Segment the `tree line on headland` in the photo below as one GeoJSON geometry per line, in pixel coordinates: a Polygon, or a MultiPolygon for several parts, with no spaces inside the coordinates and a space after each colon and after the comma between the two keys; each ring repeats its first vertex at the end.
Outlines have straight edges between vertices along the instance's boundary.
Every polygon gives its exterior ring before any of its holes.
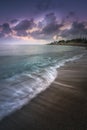
{"type": "Polygon", "coordinates": [[[85,38],[76,38],[78,39],[65,40],[55,41],[48,44],[50,45],[66,45],[79,46],[87,46],[87,39],[85,38]]]}

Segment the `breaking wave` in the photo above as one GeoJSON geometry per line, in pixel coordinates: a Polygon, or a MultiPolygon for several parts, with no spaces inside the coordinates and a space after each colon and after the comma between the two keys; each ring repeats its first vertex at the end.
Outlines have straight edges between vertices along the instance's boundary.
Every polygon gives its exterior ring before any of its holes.
{"type": "Polygon", "coordinates": [[[31,73],[27,71],[23,72],[19,74],[16,74],[13,76],[5,79],[4,82],[1,82],[0,91],[0,120],[4,117],[8,115],[14,111],[19,109],[24,105],[28,103],[32,98],[36,97],[36,95],[40,93],[49,87],[50,85],[55,79],[58,74],[58,70],[57,69],[64,65],[67,62],[76,60],[82,57],[84,55],[82,54],[80,55],[74,56],[71,58],[67,58],[60,61],[55,62],[55,64],[50,65],[39,70],[35,72],[35,71],[31,73]]]}

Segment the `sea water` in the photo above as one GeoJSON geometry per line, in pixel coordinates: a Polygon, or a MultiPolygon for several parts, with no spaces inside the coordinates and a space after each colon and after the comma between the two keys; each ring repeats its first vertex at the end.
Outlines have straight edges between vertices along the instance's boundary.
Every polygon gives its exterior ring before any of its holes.
{"type": "Polygon", "coordinates": [[[65,64],[66,62],[76,60],[84,55],[86,50],[85,49],[81,47],[63,46],[59,46],[43,45],[39,46],[19,45],[21,46],[13,45],[6,45],[4,46],[0,46],[0,120],[4,117],[8,115],[16,110],[20,109],[23,105],[27,104],[33,98],[50,86],[50,85],[55,79],[58,73],[57,69],[65,64]]]}

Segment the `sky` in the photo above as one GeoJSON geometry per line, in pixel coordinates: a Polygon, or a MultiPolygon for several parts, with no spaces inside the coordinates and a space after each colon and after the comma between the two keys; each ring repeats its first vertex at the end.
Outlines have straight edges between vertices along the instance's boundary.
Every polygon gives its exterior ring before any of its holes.
{"type": "Polygon", "coordinates": [[[87,36],[87,14],[86,16],[87,8],[87,0],[0,0],[0,43],[5,44],[9,43],[12,44],[43,44],[48,43],[54,41],[65,40],[74,38],[85,37],[87,36]]]}

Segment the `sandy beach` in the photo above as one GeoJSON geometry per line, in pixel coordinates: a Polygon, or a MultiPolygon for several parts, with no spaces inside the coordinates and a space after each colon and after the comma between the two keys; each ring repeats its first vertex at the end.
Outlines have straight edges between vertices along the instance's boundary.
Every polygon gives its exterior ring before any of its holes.
{"type": "Polygon", "coordinates": [[[0,120],[0,130],[86,130],[87,128],[87,56],[83,56],[85,57],[80,59],[79,60],[67,63],[62,67],[59,69],[58,70],[58,75],[56,79],[47,90],[41,93],[28,104],[22,108],[22,109],[15,112],[9,116],[4,118],[1,122],[0,120]]]}

